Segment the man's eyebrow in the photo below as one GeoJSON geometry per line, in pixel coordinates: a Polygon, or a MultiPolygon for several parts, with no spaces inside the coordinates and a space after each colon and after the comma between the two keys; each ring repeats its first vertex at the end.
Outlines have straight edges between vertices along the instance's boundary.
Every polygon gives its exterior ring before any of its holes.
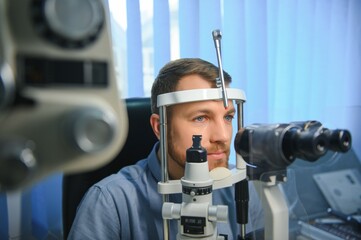
{"type": "MultiPolygon", "coordinates": [[[[206,108],[201,108],[190,112],[189,114],[191,115],[196,114],[210,114],[214,112],[213,110],[206,108]]],[[[230,114],[232,114],[236,112],[236,109],[233,107],[231,107],[225,114],[225,115],[230,114]]]]}
{"type": "Polygon", "coordinates": [[[204,108],[205,109],[201,108],[203,109],[198,109],[190,111],[189,113],[190,115],[197,114],[202,114],[200,113],[208,114],[212,112],[211,110],[204,108]]]}
{"type": "Polygon", "coordinates": [[[231,108],[227,111],[227,114],[235,113],[236,111],[237,110],[233,107],[231,108]]]}

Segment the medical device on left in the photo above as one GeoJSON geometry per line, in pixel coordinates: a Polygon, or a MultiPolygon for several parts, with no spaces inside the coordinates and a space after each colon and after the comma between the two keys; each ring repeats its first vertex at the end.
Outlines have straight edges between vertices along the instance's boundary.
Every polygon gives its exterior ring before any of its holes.
{"type": "Polygon", "coordinates": [[[0,0],[0,191],[14,190],[26,187],[55,172],[79,172],[97,168],[109,162],[121,149],[126,139],[128,128],[128,119],[125,106],[120,97],[118,84],[115,76],[110,27],[109,7],[106,0],[84,0],[80,1],[64,0],[0,0]]]}

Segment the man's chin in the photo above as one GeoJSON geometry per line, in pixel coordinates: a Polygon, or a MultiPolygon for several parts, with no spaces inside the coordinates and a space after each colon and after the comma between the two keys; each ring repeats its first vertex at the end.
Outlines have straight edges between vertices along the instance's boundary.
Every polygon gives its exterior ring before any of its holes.
{"type": "Polygon", "coordinates": [[[215,168],[219,167],[223,167],[228,168],[228,161],[226,160],[221,159],[223,160],[214,160],[210,162],[210,161],[208,162],[209,166],[209,169],[210,171],[215,168]]]}

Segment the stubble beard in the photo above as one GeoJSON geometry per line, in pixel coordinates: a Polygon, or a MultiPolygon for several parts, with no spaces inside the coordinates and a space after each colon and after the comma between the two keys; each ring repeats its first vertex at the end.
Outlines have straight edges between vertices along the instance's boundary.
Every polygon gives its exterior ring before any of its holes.
{"type": "MultiPolygon", "coordinates": [[[[180,153],[180,151],[177,151],[175,147],[172,143],[172,137],[170,137],[168,143],[168,161],[172,161],[176,164],[175,165],[179,167],[179,169],[182,169],[182,177],[184,174],[184,172],[186,160],[186,150],[184,150],[184,153],[180,153]]],[[[212,165],[212,169],[219,167],[224,167],[228,168],[229,150],[228,148],[227,152],[227,156],[226,159],[222,159],[211,162],[207,163],[212,165]]],[[[220,149],[224,149],[225,147],[221,145],[223,144],[218,144],[213,148],[220,149]]],[[[168,169],[169,174],[170,172],[171,178],[173,175],[173,178],[176,174],[172,172],[172,169],[168,169]]]]}

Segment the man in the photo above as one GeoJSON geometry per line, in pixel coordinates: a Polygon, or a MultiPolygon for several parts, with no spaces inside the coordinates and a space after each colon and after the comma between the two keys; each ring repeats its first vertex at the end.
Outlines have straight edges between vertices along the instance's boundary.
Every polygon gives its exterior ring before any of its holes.
{"type": "MultiPolygon", "coordinates": [[[[104,179],[90,188],[81,203],[69,235],[69,239],[163,239],[162,197],[157,191],[157,184],[161,179],[159,142],[157,143],[147,158],[140,161],[135,165],[126,167],[117,173],[104,179]]],[[[177,104],[167,108],[168,135],[168,171],[170,179],[180,179],[184,174],[186,150],[192,145],[192,135],[202,135],[201,145],[207,150],[207,158],[210,171],[216,167],[228,167],[228,160],[232,143],[232,120],[236,111],[231,100],[225,109],[222,101],[217,100],[177,104]]],[[[169,92],[193,89],[215,88],[216,84],[215,79],[219,76],[218,68],[212,64],[200,59],[179,59],[169,63],[161,69],[153,85],[151,94],[152,108],[153,113],[150,118],[150,123],[156,136],[160,139],[160,119],[157,104],[157,96],[169,92]]],[[[229,223],[218,223],[218,233],[228,235],[228,239],[236,239],[239,229],[236,219],[233,186],[213,191],[213,205],[229,205],[229,223]]],[[[248,232],[261,227],[258,223],[262,223],[262,207],[256,196],[254,189],[250,184],[250,222],[247,226],[248,232]]],[[[170,239],[175,239],[178,231],[176,220],[170,220],[170,239]]],[[[171,194],[170,202],[181,203],[181,194],[171,194]]],[[[224,72],[226,85],[230,85],[231,79],[228,73],[224,72]]]]}

